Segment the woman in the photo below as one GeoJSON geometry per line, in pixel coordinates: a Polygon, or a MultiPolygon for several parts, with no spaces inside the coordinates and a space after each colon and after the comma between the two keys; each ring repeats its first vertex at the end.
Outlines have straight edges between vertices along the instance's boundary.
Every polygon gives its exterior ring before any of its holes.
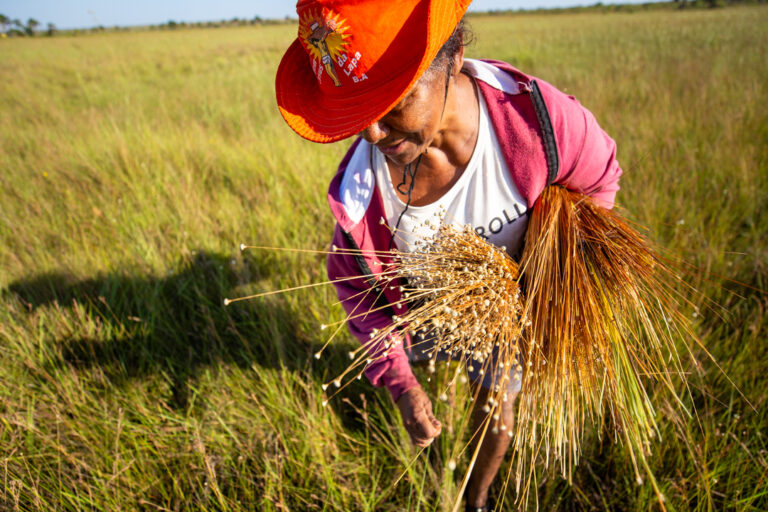
{"type": "MultiPolygon", "coordinates": [[[[371,0],[302,0],[298,2],[299,36],[282,59],[276,80],[277,101],[284,119],[301,136],[317,142],[331,142],[357,135],[329,188],[330,207],[337,220],[332,245],[359,250],[358,256],[335,254],[328,258],[328,272],[348,313],[376,310],[349,323],[350,331],[365,344],[373,331],[390,324],[392,315],[402,315],[407,307],[397,287],[383,286],[377,277],[387,258],[380,253],[394,247],[407,252],[425,231],[423,223],[442,211],[457,224],[471,224],[481,237],[515,254],[523,244],[528,210],[546,185],[552,182],[589,195],[602,206],[612,207],[621,170],[615,159],[615,145],[578,101],[502,62],[464,59],[463,19],[469,0],[407,0],[385,4],[371,0]]],[[[426,447],[440,433],[441,425],[432,412],[431,402],[414,376],[409,363],[421,356],[407,338],[390,340],[392,347],[373,347],[366,375],[374,385],[388,387],[414,444],[426,447]]],[[[466,491],[466,510],[487,510],[488,491],[511,439],[505,432],[487,432],[466,491]]],[[[469,373],[482,396],[491,385],[492,376],[469,373]]],[[[503,424],[513,425],[513,399],[502,407],[503,424]]],[[[486,416],[479,408],[473,414],[477,426],[486,416]]]]}

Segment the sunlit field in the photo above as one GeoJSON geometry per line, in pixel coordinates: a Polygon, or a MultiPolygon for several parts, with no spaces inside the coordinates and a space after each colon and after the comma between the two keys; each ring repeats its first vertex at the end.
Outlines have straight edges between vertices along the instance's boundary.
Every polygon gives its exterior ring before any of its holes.
{"type": "MultiPolygon", "coordinates": [[[[239,510],[450,510],[469,460],[466,453],[451,472],[448,457],[467,443],[460,430],[468,390],[459,388],[454,405],[438,401],[435,391],[446,370],[424,383],[446,428],[437,443],[417,459],[387,392],[358,381],[324,406],[321,384],[344,370],[353,338],[345,334],[318,361],[311,356],[327,339],[318,325],[342,318],[332,287],[315,288],[224,306],[222,299],[325,280],[324,256],[291,252],[239,251],[240,243],[291,248],[326,249],[333,225],[324,192],[349,142],[323,146],[303,141],[284,124],[274,102],[273,79],[282,53],[297,34],[294,25],[106,33],[83,36],[0,40],[0,505],[1,511],[239,510]]],[[[688,294],[700,311],[691,321],[716,364],[701,349],[687,359],[690,416],[672,414],[664,393],[655,396],[661,431],[650,460],[669,510],[768,510],[767,336],[768,270],[768,6],[704,10],[522,15],[470,18],[476,36],[468,55],[506,60],[578,97],[617,141],[624,174],[618,198],[623,214],[643,226],[670,258],[685,260],[686,280],[700,292],[688,294]]],[[[648,483],[637,484],[624,448],[597,427],[586,441],[572,483],[541,468],[536,484],[539,510],[658,510],[658,500],[648,483]]],[[[514,510],[514,490],[507,490],[504,510],[514,510]]]]}

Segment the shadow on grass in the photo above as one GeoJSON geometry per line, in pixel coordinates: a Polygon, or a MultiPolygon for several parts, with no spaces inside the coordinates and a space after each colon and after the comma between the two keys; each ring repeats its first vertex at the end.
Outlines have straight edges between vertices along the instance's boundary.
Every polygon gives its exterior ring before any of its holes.
{"type": "MultiPolygon", "coordinates": [[[[289,370],[308,370],[318,382],[327,377],[328,372],[341,371],[346,351],[341,347],[329,346],[327,360],[331,367],[311,364],[312,356],[320,346],[299,329],[298,311],[294,311],[281,300],[255,300],[224,308],[224,297],[231,297],[238,285],[247,284],[253,275],[264,279],[275,266],[250,259],[239,262],[221,254],[199,251],[193,256],[182,260],[174,271],[163,277],[117,273],[100,275],[79,281],[64,273],[46,273],[15,281],[1,294],[15,296],[32,312],[43,305],[74,309],[81,315],[69,328],[73,334],[59,336],[48,359],[53,367],[99,368],[106,378],[108,387],[121,385],[129,379],[160,374],[170,383],[171,395],[167,400],[170,407],[187,408],[191,390],[201,371],[224,364],[233,364],[241,368],[285,368],[289,370]]],[[[66,333],[68,329],[62,326],[57,332],[66,333]]]]}

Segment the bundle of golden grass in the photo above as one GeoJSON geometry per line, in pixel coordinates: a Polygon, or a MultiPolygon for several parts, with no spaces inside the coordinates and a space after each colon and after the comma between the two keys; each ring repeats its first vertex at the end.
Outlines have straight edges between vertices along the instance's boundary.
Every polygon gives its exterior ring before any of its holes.
{"type": "MultiPolygon", "coordinates": [[[[348,355],[354,362],[331,383],[341,389],[347,376],[360,378],[366,366],[383,356],[409,332],[413,341],[432,337],[434,345],[430,353],[434,361],[439,350],[448,353],[456,360],[498,377],[483,409],[490,414],[482,432],[504,430],[513,439],[514,457],[513,467],[519,502],[526,501],[537,461],[542,457],[547,467],[557,464],[566,478],[579,459],[582,436],[588,423],[613,426],[618,438],[628,447],[638,483],[645,472],[663,507],[663,498],[646,461],[657,429],[654,410],[644,382],[651,379],[669,389],[676,399],[674,377],[683,375],[675,341],[693,337],[684,316],[678,311],[680,278],[652,248],[646,239],[617,213],[595,205],[588,197],[553,185],[544,190],[530,214],[524,254],[519,265],[501,249],[485,243],[469,226],[461,228],[441,223],[434,236],[421,242],[416,253],[385,252],[392,261],[378,276],[383,287],[408,282],[400,288],[410,309],[383,329],[371,333],[370,341],[348,355]],[[516,428],[500,424],[499,407],[508,400],[509,379],[517,379],[522,372],[522,386],[517,401],[516,428]]],[[[330,343],[349,320],[371,313],[356,309],[342,321],[322,328],[336,327],[326,344],[330,343]]],[[[354,251],[334,249],[330,254],[344,255],[354,251]]]]}
{"type": "MultiPolygon", "coordinates": [[[[520,320],[522,307],[517,263],[501,248],[485,243],[470,226],[459,227],[443,223],[438,226],[433,237],[419,241],[416,253],[386,252],[393,260],[379,275],[382,287],[405,283],[400,289],[409,307],[404,315],[392,317],[392,323],[385,328],[372,332],[369,341],[348,355],[354,362],[332,382],[338,388],[342,388],[343,379],[349,375],[361,376],[366,366],[381,357],[385,357],[394,345],[401,342],[404,333],[410,333],[413,350],[421,343],[430,343],[427,354],[431,359],[429,368],[432,372],[439,353],[447,354],[454,360],[476,368],[480,374],[492,371],[490,354],[495,350],[498,354],[495,359],[507,367],[519,366],[519,346],[523,325],[520,320]]],[[[320,328],[337,327],[327,342],[324,349],[348,321],[370,314],[369,310],[355,311],[338,324],[324,325],[320,328]]],[[[500,389],[505,386],[508,374],[495,386],[500,389]]],[[[330,254],[344,254],[350,251],[336,249],[330,254]]],[[[500,392],[498,400],[507,400],[500,392]]],[[[380,308],[389,311],[389,305],[380,308]]],[[[315,355],[320,357],[322,350],[315,355]]]]}
{"type": "MultiPolygon", "coordinates": [[[[324,391],[332,385],[340,391],[349,376],[360,378],[368,365],[385,356],[409,332],[415,349],[421,342],[417,339],[428,339],[431,345],[428,354],[432,359],[430,370],[434,369],[434,362],[440,352],[449,354],[453,360],[476,366],[481,374],[492,370],[489,356],[494,349],[500,354],[496,359],[506,366],[519,366],[519,344],[524,322],[520,322],[522,307],[517,264],[504,250],[483,241],[470,226],[462,227],[441,223],[432,237],[418,242],[417,252],[380,251],[379,255],[391,260],[378,275],[380,288],[399,285],[404,301],[410,306],[403,316],[392,316],[392,321],[387,327],[371,332],[369,341],[348,354],[352,362],[345,371],[323,386],[324,391]]],[[[318,359],[347,323],[370,314],[373,310],[355,309],[340,322],[321,324],[321,330],[334,329],[325,344],[314,356],[318,359]]],[[[360,251],[334,248],[329,252],[243,245],[240,250],[255,249],[327,254],[331,257],[352,254],[358,255],[360,251]]],[[[329,281],[224,300],[224,306],[244,300],[333,283],[329,281]]],[[[367,294],[378,293],[372,288],[364,291],[357,298],[361,303],[367,294]]],[[[391,312],[391,307],[387,304],[376,309],[391,312]]]]}
{"type": "Polygon", "coordinates": [[[600,424],[606,414],[620,439],[628,447],[638,482],[644,481],[638,463],[642,465],[662,504],[663,498],[645,460],[657,430],[654,410],[644,383],[647,379],[662,384],[676,397],[673,378],[684,375],[675,344],[677,340],[693,339],[686,317],[680,313],[680,277],[652,248],[648,241],[617,213],[595,205],[588,197],[554,186],[546,188],[534,206],[529,223],[521,266],[526,299],[523,311],[531,323],[521,341],[526,355],[526,370],[518,403],[515,439],[518,489],[522,479],[532,476],[533,456],[542,451],[560,462],[562,473],[567,476],[578,460],[586,420],[600,424]]]}

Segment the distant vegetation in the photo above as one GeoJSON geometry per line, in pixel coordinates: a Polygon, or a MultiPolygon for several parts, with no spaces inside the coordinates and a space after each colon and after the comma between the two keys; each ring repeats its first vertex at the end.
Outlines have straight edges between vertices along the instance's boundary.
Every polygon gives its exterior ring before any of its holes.
{"type": "Polygon", "coordinates": [[[170,20],[165,23],[143,26],[116,26],[108,27],[101,25],[89,28],[60,30],[52,23],[48,23],[45,30],[40,29],[41,25],[36,19],[30,18],[25,24],[16,18],[12,20],[0,13],[0,34],[4,37],[31,37],[39,35],[53,36],[57,34],[64,35],[81,35],[89,33],[134,31],[135,30],[170,30],[186,28],[216,28],[246,26],[277,25],[295,22],[291,18],[279,19],[264,19],[258,16],[249,19],[243,18],[235,18],[227,20],[213,21],[187,22],[170,20]]]}
{"type": "MultiPolygon", "coordinates": [[[[189,22],[170,20],[164,23],[141,26],[114,26],[108,27],[100,25],[94,27],[60,30],[52,23],[48,23],[45,29],[41,30],[41,23],[32,17],[24,23],[17,19],[10,20],[7,16],[0,14],[0,37],[19,37],[41,35],[52,36],[57,34],[66,35],[79,35],[111,31],[150,30],[172,30],[184,28],[217,28],[243,26],[276,25],[296,22],[291,18],[278,19],[262,18],[256,15],[252,18],[233,18],[228,20],[189,22]]],[[[561,9],[542,8],[533,10],[525,8],[510,10],[493,10],[486,12],[473,12],[470,16],[495,15],[502,15],[514,13],[557,12],[590,12],[594,11],[611,12],[630,12],[653,9],[713,8],[739,4],[756,4],[768,2],[768,0],[673,0],[666,2],[651,2],[640,4],[604,4],[600,2],[586,6],[561,9]]]]}
{"type": "Polygon", "coordinates": [[[585,2],[583,6],[564,8],[549,8],[531,9],[525,8],[505,10],[501,9],[492,10],[486,13],[477,13],[481,15],[486,14],[537,13],[550,12],[557,13],[592,12],[635,12],[653,10],[694,9],[724,7],[728,6],[766,3],[768,0],[673,0],[665,2],[651,2],[630,4],[597,2],[592,4],[585,2]]]}

